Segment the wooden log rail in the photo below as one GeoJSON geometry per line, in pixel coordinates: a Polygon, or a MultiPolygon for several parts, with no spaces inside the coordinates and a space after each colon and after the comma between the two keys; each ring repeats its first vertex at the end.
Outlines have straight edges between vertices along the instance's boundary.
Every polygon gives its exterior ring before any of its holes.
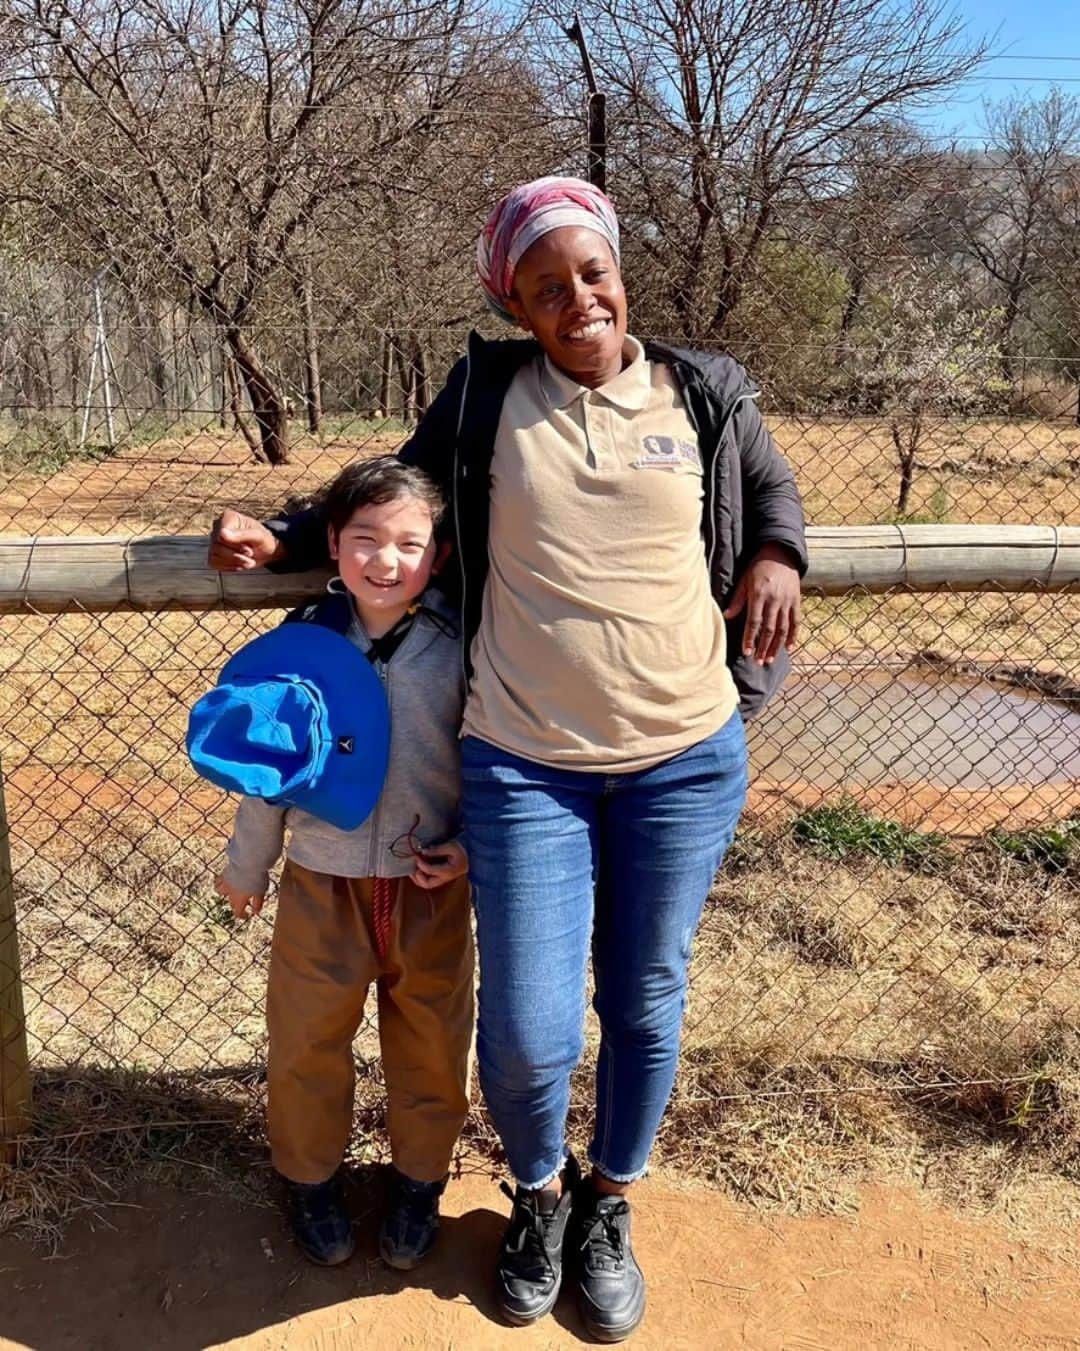
{"type": "MultiPolygon", "coordinates": [[[[0,614],[22,611],[58,612],[75,607],[89,611],[228,608],[254,609],[293,605],[319,592],[328,573],[274,574],[263,571],[222,575],[207,568],[205,536],[114,538],[42,537],[0,539],[0,614]]],[[[803,587],[825,594],[841,594],[857,588],[878,594],[900,586],[922,591],[940,590],[1060,591],[1080,584],[1080,527],[1027,525],[881,525],[809,528],[810,568],[803,587]]]]}

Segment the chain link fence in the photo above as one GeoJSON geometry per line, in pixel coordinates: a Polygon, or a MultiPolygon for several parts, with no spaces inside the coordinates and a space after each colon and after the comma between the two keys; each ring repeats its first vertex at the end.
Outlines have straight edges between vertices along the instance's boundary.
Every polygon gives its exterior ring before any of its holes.
{"type": "MultiPolygon", "coordinates": [[[[543,12],[493,16],[437,1],[414,8],[277,4],[274,31],[241,1],[234,32],[216,31],[198,6],[127,5],[121,43],[108,5],[15,3],[0,29],[0,526],[7,537],[198,534],[226,504],[258,516],[304,500],[354,456],[393,451],[428,405],[473,325],[494,334],[470,280],[470,247],[486,207],[513,181],[585,163],[574,48],[558,49],[543,12]],[[557,56],[535,61],[537,25],[557,56]]],[[[749,808],[698,935],[680,1080],[657,1154],[756,1198],[812,1194],[867,1151],[985,1180],[1016,1147],[1059,1177],[1080,1169],[1080,973],[1080,595],[1042,590],[871,594],[856,583],[847,596],[808,596],[794,676],[751,734],[754,780],[749,808]]],[[[905,38],[908,65],[882,57],[889,7],[864,5],[860,42],[826,84],[807,55],[851,40],[827,24],[760,61],[721,56],[725,6],[686,2],[649,33],[640,6],[596,3],[582,13],[608,103],[607,182],[620,211],[633,332],[734,352],[763,384],[763,410],[817,524],[1076,524],[1080,497],[1077,209],[1080,195],[1080,107],[1064,94],[991,107],[978,147],[940,143],[907,116],[917,99],[966,77],[980,56],[943,29],[905,38]],[[645,80],[631,54],[679,55],[662,89],[645,80]],[[687,80],[729,59],[727,104],[687,80]]],[[[268,922],[237,926],[211,888],[233,806],[191,772],[181,748],[188,709],[236,648],[281,618],[268,608],[100,612],[4,615],[0,736],[29,1057],[39,1083],[103,1129],[163,1115],[162,1099],[136,1111],[139,1081],[178,1085],[168,1122],[196,1116],[189,1089],[253,1114],[260,1099],[268,922]]],[[[377,1040],[370,1023],[359,1037],[361,1150],[379,1154],[377,1040]]],[[[494,1146],[478,1106],[470,1136],[494,1146]]],[[[575,1100],[575,1123],[590,1095],[586,1067],[575,1100]]]]}

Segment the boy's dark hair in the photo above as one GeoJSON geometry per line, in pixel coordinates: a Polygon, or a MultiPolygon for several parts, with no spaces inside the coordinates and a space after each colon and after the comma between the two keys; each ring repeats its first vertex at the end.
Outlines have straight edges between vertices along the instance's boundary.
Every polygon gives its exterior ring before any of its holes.
{"type": "Polygon", "coordinates": [[[408,497],[418,498],[430,509],[433,525],[437,527],[445,511],[445,500],[437,485],[420,469],[406,464],[394,456],[387,455],[356,462],[344,469],[324,490],[319,505],[322,515],[336,538],[357,510],[364,506],[389,502],[408,497]]]}

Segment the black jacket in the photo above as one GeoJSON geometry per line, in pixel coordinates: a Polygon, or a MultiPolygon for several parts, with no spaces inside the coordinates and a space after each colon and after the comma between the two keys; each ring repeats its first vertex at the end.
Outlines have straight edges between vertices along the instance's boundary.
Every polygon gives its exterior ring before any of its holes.
{"type": "MultiPolygon", "coordinates": [[[[653,342],[645,344],[646,357],[670,367],[697,431],[704,470],[705,494],[702,526],[713,595],[725,607],[747,563],[766,542],[787,547],[802,576],[807,564],[803,510],[791,470],[773,443],[755,403],[757,391],[735,360],[653,342]]],[[[515,374],[541,350],[533,340],[487,341],[472,332],[466,356],[455,365],[443,387],[399,456],[427,472],[443,490],[448,500],[447,533],[455,545],[457,569],[449,565],[439,583],[462,606],[466,654],[479,625],[488,567],[489,473],[503,401],[515,374]]],[[[783,651],[769,668],[759,667],[741,654],[742,618],[728,623],[728,658],[739,692],[742,715],[752,717],[781,683],[790,665],[783,651]]],[[[326,529],[316,510],[311,510],[266,522],[283,543],[287,558],[274,566],[279,571],[302,570],[327,563],[326,529]]]]}

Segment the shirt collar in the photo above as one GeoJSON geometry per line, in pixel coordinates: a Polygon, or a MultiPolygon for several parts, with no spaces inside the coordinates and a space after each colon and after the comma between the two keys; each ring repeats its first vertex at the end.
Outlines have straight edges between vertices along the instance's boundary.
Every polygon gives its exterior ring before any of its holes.
{"type": "Polygon", "coordinates": [[[542,357],[541,374],[541,388],[549,404],[554,408],[564,409],[587,392],[627,411],[639,411],[646,407],[651,390],[649,367],[641,342],[628,334],[624,340],[623,355],[629,359],[627,364],[615,377],[599,388],[590,390],[555,367],[546,354],[542,357]]]}

